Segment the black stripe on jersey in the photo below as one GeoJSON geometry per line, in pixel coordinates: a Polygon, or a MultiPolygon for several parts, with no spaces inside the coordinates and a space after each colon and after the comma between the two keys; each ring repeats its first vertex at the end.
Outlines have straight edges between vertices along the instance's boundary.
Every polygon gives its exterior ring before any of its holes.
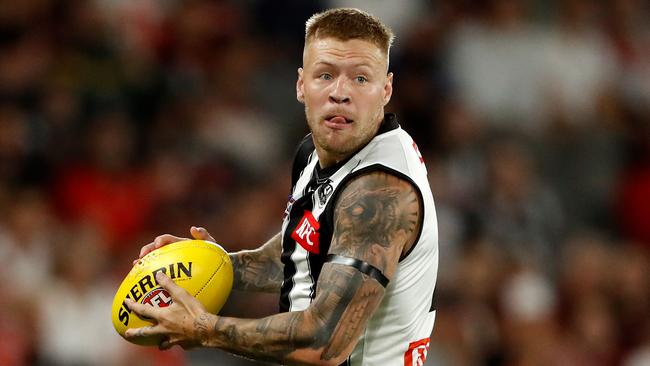
{"type": "Polygon", "coordinates": [[[283,249],[281,256],[281,261],[284,265],[284,280],[281,288],[280,305],[280,312],[286,312],[290,310],[290,300],[289,295],[294,286],[293,279],[297,270],[295,263],[291,258],[298,244],[294,240],[291,235],[302,218],[306,209],[311,211],[313,207],[313,203],[312,194],[307,194],[294,202],[289,213],[287,220],[289,220],[288,224],[284,232],[282,241],[283,249]]]}
{"type": "Polygon", "coordinates": [[[380,270],[368,263],[355,258],[333,254],[329,254],[326,258],[326,262],[335,264],[339,264],[349,266],[354,268],[374,279],[380,283],[384,287],[388,286],[389,280],[380,270]]]}
{"type": "Polygon", "coordinates": [[[362,175],[375,171],[382,171],[402,179],[410,183],[414,188],[420,199],[420,210],[422,214],[420,217],[419,228],[416,238],[413,244],[405,254],[400,257],[399,262],[403,261],[413,250],[416,246],[420,238],[423,229],[424,211],[424,200],[420,189],[413,179],[406,175],[398,171],[381,164],[376,163],[362,168],[356,171],[349,173],[339,184],[333,194],[324,212],[319,216],[322,218],[333,218],[335,206],[340,193],[347,185],[350,181],[362,175]]]}

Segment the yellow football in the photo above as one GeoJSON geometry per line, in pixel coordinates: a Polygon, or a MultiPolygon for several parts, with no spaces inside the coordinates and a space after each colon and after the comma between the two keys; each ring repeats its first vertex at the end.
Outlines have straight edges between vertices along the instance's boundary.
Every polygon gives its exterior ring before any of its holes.
{"type": "MultiPolygon", "coordinates": [[[[167,307],[173,302],[168,292],[158,285],[154,275],[161,270],[178,285],[186,290],[203,304],[208,311],[215,314],[223,307],[232,289],[233,275],[232,265],[228,254],[222,247],[215,243],[199,240],[186,240],[164,246],[149,253],[134,266],[119,287],[114,298],[112,308],[112,322],[117,332],[123,337],[127,329],[151,325],[151,322],[138,316],[127,307],[124,301],[129,298],[137,302],[159,307],[167,307]]],[[[158,337],[149,337],[133,343],[144,345],[158,345],[162,339],[158,337]]]]}

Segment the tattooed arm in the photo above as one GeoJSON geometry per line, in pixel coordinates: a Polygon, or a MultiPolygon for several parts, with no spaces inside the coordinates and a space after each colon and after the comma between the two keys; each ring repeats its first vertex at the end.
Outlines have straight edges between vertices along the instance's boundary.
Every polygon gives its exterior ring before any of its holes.
{"type": "Polygon", "coordinates": [[[233,288],[240,290],[249,291],[271,292],[276,293],[280,290],[283,279],[283,265],[280,259],[282,251],[281,236],[280,232],[263,245],[255,250],[245,250],[229,254],[233,265],[234,277],[233,288]]]}
{"type": "MultiPolygon", "coordinates": [[[[381,284],[352,267],[326,262],[321,270],[315,299],[307,310],[280,314],[261,319],[244,319],[221,317],[206,313],[189,298],[181,296],[175,288],[169,291],[176,300],[172,306],[162,309],[155,309],[138,304],[128,304],[137,312],[143,311],[145,316],[153,317],[159,322],[153,329],[129,330],[130,336],[163,334],[169,338],[161,347],[166,348],[176,344],[185,346],[198,345],[219,348],[248,358],[294,365],[339,365],[348,357],[386,291],[381,284]],[[168,315],[175,310],[179,315],[168,315]],[[165,312],[166,316],[154,315],[165,312]],[[190,309],[181,311],[182,306],[190,309]]],[[[415,241],[418,229],[420,212],[419,196],[411,184],[394,176],[381,172],[374,172],[355,178],[341,192],[335,206],[335,225],[330,253],[352,257],[370,264],[380,270],[390,279],[394,275],[401,253],[415,241]]],[[[160,277],[159,282],[165,287],[170,286],[171,280],[160,277]]]]}

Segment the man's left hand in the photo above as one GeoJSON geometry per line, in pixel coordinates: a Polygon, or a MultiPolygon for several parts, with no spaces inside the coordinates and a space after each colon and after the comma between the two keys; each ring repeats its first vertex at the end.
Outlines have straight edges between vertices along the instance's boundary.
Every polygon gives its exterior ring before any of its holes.
{"type": "Polygon", "coordinates": [[[127,298],[126,305],[139,316],[149,318],[155,324],[140,328],[128,329],[125,334],[126,339],[136,339],[141,337],[162,336],[163,340],[159,346],[160,349],[168,349],[175,345],[179,345],[185,349],[201,346],[208,336],[209,331],[215,323],[217,316],[207,312],[204,306],[184,289],[175,284],[171,279],[162,272],[158,272],[155,277],[161,287],[169,293],[173,300],[171,306],[160,308],[149,305],[137,303],[127,298]]]}

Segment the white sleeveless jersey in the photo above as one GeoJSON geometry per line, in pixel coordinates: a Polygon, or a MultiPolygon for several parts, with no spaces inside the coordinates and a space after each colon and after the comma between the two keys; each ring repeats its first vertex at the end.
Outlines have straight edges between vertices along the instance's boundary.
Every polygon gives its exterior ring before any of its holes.
{"type": "Polygon", "coordinates": [[[432,306],[433,293],[436,281],[438,265],[438,242],[436,213],[424,163],[413,139],[398,125],[394,115],[388,113],[377,135],[364,147],[349,159],[323,171],[317,168],[318,160],[310,135],[305,139],[299,149],[294,163],[292,189],[283,224],[283,247],[284,279],[280,302],[280,311],[304,311],[315,297],[318,280],[332,237],[334,204],[341,189],[353,178],[368,171],[382,170],[411,182],[419,191],[423,200],[424,216],[420,235],[411,250],[400,260],[397,270],[387,286],[384,298],[376,311],[372,316],[351,355],[343,365],[365,366],[422,365],[426,356],[435,316],[432,306]]]}

